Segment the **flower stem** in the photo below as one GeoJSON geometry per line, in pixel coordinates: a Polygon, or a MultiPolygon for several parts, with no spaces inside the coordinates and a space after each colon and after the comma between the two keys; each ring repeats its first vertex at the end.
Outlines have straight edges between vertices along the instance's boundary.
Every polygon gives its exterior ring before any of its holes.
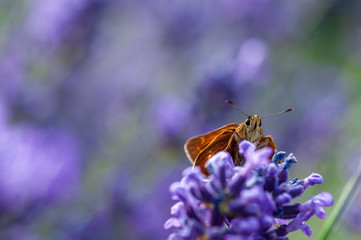
{"type": "Polygon", "coordinates": [[[323,226],[317,238],[315,239],[320,240],[326,240],[332,228],[335,224],[336,222],[349,204],[357,189],[361,181],[361,161],[360,163],[357,170],[349,179],[346,184],[343,191],[340,196],[337,203],[336,203],[334,208],[329,217],[323,226]]]}

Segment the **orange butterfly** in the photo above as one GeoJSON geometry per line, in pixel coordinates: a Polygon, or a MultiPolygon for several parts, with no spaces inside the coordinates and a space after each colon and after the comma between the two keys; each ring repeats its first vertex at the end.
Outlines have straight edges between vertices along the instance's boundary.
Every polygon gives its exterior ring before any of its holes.
{"type": "Polygon", "coordinates": [[[239,109],[230,101],[226,101],[243,114],[249,117],[247,120],[240,124],[232,123],[202,135],[191,138],[187,140],[184,146],[185,153],[193,166],[199,166],[205,175],[210,175],[205,167],[206,161],[218,152],[223,151],[229,152],[233,159],[235,165],[243,165],[244,161],[244,157],[239,154],[238,146],[241,141],[246,140],[255,144],[258,149],[266,147],[270,147],[276,150],[276,146],[272,137],[273,136],[263,136],[263,132],[261,118],[264,118],[281,114],[295,110],[293,109],[288,109],[278,113],[267,115],[262,117],[255,115],[250,115],[245,113],[239,109]]]}

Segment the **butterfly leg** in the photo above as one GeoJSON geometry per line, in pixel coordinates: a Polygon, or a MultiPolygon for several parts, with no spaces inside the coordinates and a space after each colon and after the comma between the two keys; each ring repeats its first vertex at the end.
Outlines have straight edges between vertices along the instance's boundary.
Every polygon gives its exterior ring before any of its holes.
{"type": "Polygon", "coordinates": [[[259,142],[257,149],[258,147],[258,149],[266,147],[270,147],[274,150],[276,150],[276,146],[272,137],[273,136],[264,136],[266,137],[262,137],[259,142]]]}
{"type": "Polygon", "coordinates": [[[243,166],[245,162],[245,157],[242,155],[237,153],[237,154],[234,158],[234,165],[237,166],[243,166]]]}
{"type": "Polygon", "coordinates": [[[229,141],[225,150],[229,152],[231,155],[235,166],[241,166],[243,165],[245,161],[244,156],[239,154],[238,147],[238,143],[242,141],[241,140],[238,135],[239,134],[233,133],[232,136],[229,141]]]}
{"type": "MultiPolygon", "coordinates": [[[[272,137],[273,136],[266,136],[261,138],[258,145],[257,144],[257,149],[263,148],[265,147],[269,147],[273,149],[274,152],[276,150],[276,146],[272,137]]],[[[272,160],[273,153],[270,157],[270,160],[272,160]]]]}

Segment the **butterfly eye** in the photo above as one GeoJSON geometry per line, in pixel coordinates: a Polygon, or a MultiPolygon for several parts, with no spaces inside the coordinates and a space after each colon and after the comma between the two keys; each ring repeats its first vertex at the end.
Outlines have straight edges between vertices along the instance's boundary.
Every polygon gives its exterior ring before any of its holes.
{"type": "Polygon", "coordinates": [[[250,124],[250,120],[248,118],[245,123],[248,127],[250,124]]]}

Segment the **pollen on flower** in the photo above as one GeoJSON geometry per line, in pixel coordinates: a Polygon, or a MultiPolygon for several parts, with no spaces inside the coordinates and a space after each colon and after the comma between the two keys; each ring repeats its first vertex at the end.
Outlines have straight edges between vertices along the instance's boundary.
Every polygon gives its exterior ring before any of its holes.
{"type": "Polygon", "coordinates": [[[241,152],[245,157],[246,163],[242,166],[234,166],[233,160],[228,152],[221,152],[209,157],[206,166],[211,174],[206,178],[198,167],[186,169],[183,173],[182,181],[172,184],[171,191],[173,198],[178,200],[172,212],[173,217],[167,221],[166,228],[172,228],[173,232],[168,239],[200,240],[213,239],[249,239],[250,234],[254,239],[288,239],[285,235],[299,229],[309,236],[311,232],[305,222],[314,215],[322,219],[326,217],[323,207],[331,206],[333,202],[332,194],[322,193],[313,197],[305,203],[290,203],[293,199],[301,195],[307,187],[322,183],[322,177],[318,174],[314,173],[305,179],[299,180],[297,178],[289,179],[288,169],[297,161],[291,153],[287,158],[285,152],[275,152],[271,162],[269,162],[269,153],[263,149],[257,150],[255,146],[247,141],[242,141],[239,146],[241,152]]]}
{"type": "Polygon", "coordinates": [[[197,237],[197,240],[208,240],[207,236],[206,235],[202,235],[202,236],[197,237]]]}
{"type": "Polygon", "coordinates": [[[202,206],[203,208],[207,208],[213,210],[215,206],[214,205],[213,203],[203,203],[202,206]]]}

